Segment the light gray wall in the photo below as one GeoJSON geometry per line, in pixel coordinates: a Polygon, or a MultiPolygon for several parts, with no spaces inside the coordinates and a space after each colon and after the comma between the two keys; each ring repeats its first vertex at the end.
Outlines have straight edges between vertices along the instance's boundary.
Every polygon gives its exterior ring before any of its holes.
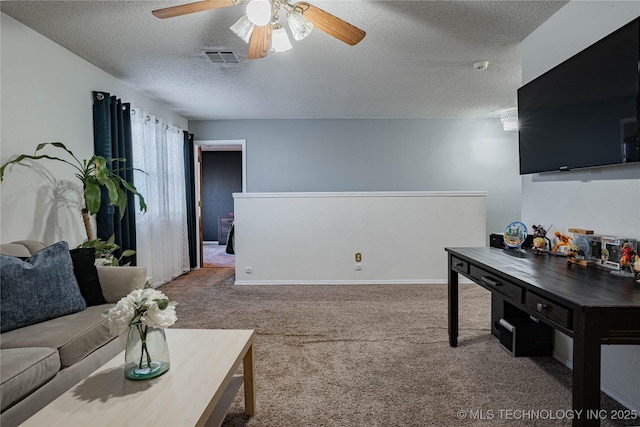
{"type": "Polygon", "coordinates": [[[518,174],[518,153],[517,132],[504,132],[498,119],[318,119],[314,120],[256,120],[190,121],[189,128],[197,140],[247,139],[247,191],[252,192],[320,192],[360,191],[449,191],[480,190],[487,191],[487,232],[502,231],[509,222],[520,219],[520,178],[518,174]]]}
{"type": "MultiPolygon", "coordinates": [[[[624,237],[640,238],[640,167],[631,165],[623,165],[614,167],[559,173],[525,175],[522,180],[522,218],[527,224],[538,223],[554,225],[553,229],[564,231],[569,227],[592,229],[599,234],[620,235],[624,237]]],[[[527,82],[550,69],[640,15],[640,1],[578,1],[574,0],[561,9],[522,42],[523,82],[527,82]]],[[[602,375],[603,389],[631,409],[640,410],[640,346],[602,346],[602,375]]],[[[555,356],[570,366],[572,362],[572,340],[564,335],[556,332],[554,344],[555,356]]]]}
{"type": "MultiPolygon", "coordinates": [[[[166,105],[151,99],[45,37],[4,14],[0,13],[1,71],[0,75],[1,101],[0,159],[2,163],[19,154],[32,153],[39,143],[54,141],[61,141],[80,159],[89,159],[93,153],[92,90],[105,91],[183,128],[187,127],[187,120],[170,110],[166,105]]],[[[5,178],[0,187],[0,238],[2,242],[27,239],[40,240],[49,244],[64,239],[73,247],[86,239],[80,212],[81,204],[81,189],[73,168],[57,162],[42,161],[33,163],[34,167],[10,166],[5,172],[5,178]]],[[[47,153],[61,155],[55,150],[47,153]]]]}

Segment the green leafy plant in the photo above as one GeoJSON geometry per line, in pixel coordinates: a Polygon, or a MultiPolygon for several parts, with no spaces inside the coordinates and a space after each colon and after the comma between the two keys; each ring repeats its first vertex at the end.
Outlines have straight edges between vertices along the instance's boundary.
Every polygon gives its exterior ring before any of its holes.
{"type": "Polygon", "coordinates": [[[143,197],[137,190],[133,184],[128,182],[118,175],[118,172],[125,170],[135,170],[131,168],[117,167],[111,171],[106,164],[115,162],[119,165],[126,162],[125,158],[106,159],[101,156],[94,155],[88,160],[79,160],[62,142],[48,142],[37,145],[33,155],[22,154],[0,166],[0,183],[4,178],[5,168],[12,164],[20,163],[27,159],[32,160],[39,160],[43,159],[64,162],[76,170],[75,176],[82,182],[84,204],[81,211],[88,242],[96,241],[90,222],[90,215],[97,213],[101,205],[101,188],[106,187],[110,204],[118,207],[122,218],[127,205],[127,191],[138,197],[141,211],[146,212],[147,208],[143,197]],[[66,159],[46,154],[37,154],[47,146],[51,146],[64,151],[71,159],[66,159]]]}
{"type": "Polygon", "coordinates": [[[121,247],[115,243],[115,236],[113,235],[106,241],[99,239],[89,240],[84,242],[77,247],[82,248],[88,248],[92,247],[95,248],[95,257],[105,261],[101,265],[112,266],[117,266],[122,265],[127,266],[131,263],[122,264],[124,258],[130,257],[136,253],[134,250],[129,249],[123,251],[120,257],[115,257],[117,256],[113,253],[121,247]]]}

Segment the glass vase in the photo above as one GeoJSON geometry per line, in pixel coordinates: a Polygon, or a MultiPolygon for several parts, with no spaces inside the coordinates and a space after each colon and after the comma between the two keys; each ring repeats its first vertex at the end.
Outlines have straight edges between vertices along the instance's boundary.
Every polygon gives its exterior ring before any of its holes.
{"type": "Polygon", "coordinates": [[[125,368],[124,366],[125,377],[132,380],[144,380],[157,377],[168,371],[170,366],[169,352],[164,329],[153,328],[142,324],[131,324],[129,328],[125,352],[125,368]]]}

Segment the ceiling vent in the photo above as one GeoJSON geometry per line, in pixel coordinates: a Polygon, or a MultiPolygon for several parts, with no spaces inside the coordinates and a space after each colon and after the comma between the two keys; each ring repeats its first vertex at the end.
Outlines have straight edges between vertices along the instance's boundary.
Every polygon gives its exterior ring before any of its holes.
{"type": "Polygon", "coordinates": [[[205,53],[212,63],[219,64],[235,64],[240,63],[239,58],[235,52],[231,50],[214,50],[210,51],[206,51],[205,53]]]}

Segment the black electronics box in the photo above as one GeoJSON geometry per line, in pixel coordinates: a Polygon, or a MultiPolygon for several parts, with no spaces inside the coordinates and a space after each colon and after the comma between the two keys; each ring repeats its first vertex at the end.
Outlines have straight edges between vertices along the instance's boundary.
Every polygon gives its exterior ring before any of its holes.
{"type": "Polygon", "coordinates": [[[552,339],[553,329],[547,325],[530,318],[500,319],[498,324],[500,345],[514,357],[529,356],[551,356],[553,349],[553,343],[552,339]]]}
{"type": "Polygon", "coordinates": [[[501,234],[496,233],[492,233],[490,234],[489,243],[490,247],[499,248],[504,248],[504,242],[503,235],[501,234]]]}
{"type": "MultiPolygon", "coordinates": [[[[504,242],[504,237],[502,233],[491,233],[489,237],[489,246],[496,248],[502,248],[501,249],[505,247],[504,242]]],[[[528,234],[526,239],[521,247],[526,249],[532,247],[533,243],[533,235],[528,234]]]]}

